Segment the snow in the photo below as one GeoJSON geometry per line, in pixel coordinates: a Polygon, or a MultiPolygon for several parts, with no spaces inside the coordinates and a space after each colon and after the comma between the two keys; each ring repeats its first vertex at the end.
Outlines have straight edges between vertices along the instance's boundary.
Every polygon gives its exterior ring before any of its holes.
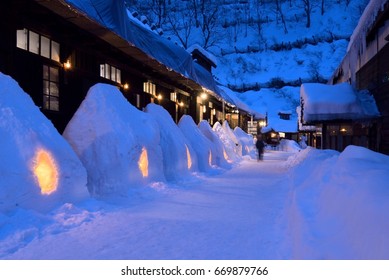
{"type": "Polygon", "coordinates": [[[200,130],[205,137],[212,143],[211,150],[212,148],[212,162],[218,166],[225,168],[230,168],[230,164],[227,160],[225,153],[225,149],[223,143],[219,137],[213,130],[209,123],[205,120],[202,120],[198,125],[199,130],[200,130]]]}
{"type": "Polygon", "coordinates": [[[86,185],[86,172],[80,161],[69,145],[56,130],[52,124],[39,110],[34,104],[32,100],[19,86],[12,78],[0,73],[0,193],[0,213],[11,212],[20,207],[43,212],[49,211],[67,202],[76,202],[88,196],[86,185]],[[39,179],[39,172],[43,172],[50,181],[39,179]],[[39,165],[41,171],[36,170],[39,165]]]}
{"type": "Polygon", "coordinates": [[[302,84],[300,93],[303,101],[303,117],[305,122],[329,120],[342,119],[358,119],[376,117],[380,115],[374,101],[374,97],[370,95],[367,91],[356,93],[350,84],[346,83],[342,83],[334,85],[329,85],[314,83],[302,84]]]}
{"type": "Polygon", "coordinates": [[[186,115],[181,117],[178,126],[188,141],[195,152],[198,162],[198,166],[200,171],[205,172],[209,172],[212,166],[216,164],[215,160],[215,156],[212,151],[212,142],[202,133],[193,120],[190,116],[186,115]]]}
{"type": "Polygon", "coordinates": [[[360,18],[358,23],[351,36],[348,46],[347,51],[350,51],[353,45],[359,44],[359,46],[364,43],[367,33],[373,24],[380,10],[382,10],[384,6],[389,0],[376,0],[374,1],[369,1],[369,2],[360,18]]]}
{"type": "Polygon", "coordinates": [[[389,245],[387,237],[389,229],[389,195],[387,184],[389,177],[389,157],[358,147],[350,146],[343,152],[308,148],[299,152],[266,151],[264,162],[246,158],[232,168],[216,175],[198,175],[178,185],[168,183],[162,188],[140,188],[131,198],[109,203],[92,199],[76,204],[68,203],[45,215],[22,209],[0,215],[2,230],[0,234],[0,258],[7,259],[202,259],[388,259],[389,245]]]}
{"type": "Polygon", "coordinates": [[[166,178],[171,181],[179,180],[183,180],[189,176],[191,171],[192,172],[198,171],[198,163],[197,156],[190,143],[173,120],[171,116],[162,106],[151,103],[146,106],[145,111],[152,116],[154,120],[158,123],[160,130],[160,144],[162,149],[163,161],[163,168],[166,178]]]}
{"type": "Polygon", "coordinates": [[[265,151],[264,160],[259,163],[253,155],[253,138],[237,128],[233,132],[227,123],[217,123],[213,129],[203,120],[197,127],[189,116],[183,116],[178,127],[160,105],[149,104],[144,113],[131,106],[114,86],[99,84],[92,87],[64,133],[76,154],[11,78],[0,75],[0,95],[2,148],[1,153],[1,192],[3,204],[0,213],[0,259],[334,259],[389,259],[389,242],[386,237],[389,231],[389,192],[387,185],[389,178],[389,157],[360,147],[349,146],[341,153],[332,150],[300,149],[296,142],[288,140],[281,141],[280,151],[265,151]],[[52,201],[40,195],[28,165],[36,146],[45,148],[52,153],[60,170],[59,188],[52,201]],[[148,151],[150,178],[141,177],[138,163],[143,146],[148,151]],[[92,194],[88,197],[84,165],[88,174],[88,186],[92,194]],[[207,166],[208,160],[208,151],[212,151],[212,165],[207,166]],[[189,170],[187,158],[189,153],[193,165],[189,170]],[[19,200],[22,192],[28,200],[19,200]],[[229,155],[229,164],[224,157],[224,152],[229,155]],[[252,151],[245,155],[246,147],[252,151]]]}
{"type": "Polygon", "coordinates": [[[207,51],[198,44],[193,44],[187,48],[187,52],[190,53],[191,53],[196,50],[200,52],[203,55],[210,61],[215,65],[217,65],[217,59],[214,55],[207,51]]]}
{"type": "Polygon", "coordinates": [[[67,126],[63,134],[82,161],[88,172],[88,188],[91,194],[98,197],[121,196],[127,195],[134,186],[144,185],[154,181],[164,181],[162,158],[162,151],[160,145],[160,133],[158,124],[147,114],[137,109],[127,101],[119,90],[114,86],[103,84],[97,84],[90,89],[86,97],[67,126]],[[147,153],[148,164],[147,177],[143,174],[139,166],[139,161],[143,150],[147,153]]]}

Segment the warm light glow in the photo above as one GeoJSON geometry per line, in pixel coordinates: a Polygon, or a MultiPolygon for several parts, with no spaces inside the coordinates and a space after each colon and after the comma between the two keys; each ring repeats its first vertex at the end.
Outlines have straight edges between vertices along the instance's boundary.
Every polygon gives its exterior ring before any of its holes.
{"type": "Polygon", "coordinates": [[[70,60],[67,60],[64,64],[64,68],[67,70],[71,69],[72,66],[70,60]]]}
{"type": "Polygon", "coordinates": [[[143,177],[148,177],[148,156],[147,151],[143,146],[142,150],[138,163],[138,165],[143,177]]]}
{"type": "Polygon", "coordinates": [[[35,164],[33,168],[33,172],[37,179],[42,194],[48,195],[56,191],[58,185],[58,181],[59,173],[55,161],[50,153],[44,150],[39,150],[36,155],[34,160],[35,164]]]}
{"type": "Polygon", "coordinates": [[[192,162],[189,150],[187,146],[186,145],[187,160],[188,169],[190,169],[192,165],[192,162]]]}
{"type": "Polygon", "coordinates": [[[178,105],[182,107],[184,106],[184,104],[181,100],[181,103],[180,101],[178,105]]]}
{"type": "Polygon", "coordinates": [[[223,154],[225,159],[228,160],[228,156],[224,148],[223,149],[223,154]]]}
{"type": "Polygon", "coordinates": [[[345,128],[341,128],[340,131],[343,132],[347,132],[347,129],[345,128]]]}
{"type": "Polygon", "coordinates": [[[126,83],[123,85],[124,90],[128,90],[129,89],[129,85],[130,84],[126,83]]]}
{"type": "Polygon", "coordinates": [[[264,121],[259,121],[259,126],[262,127],[266,126],[266,122],[264,121]]]}
{"type": "Polygon", "coordinates": [[[209,164],[211,167],[212,163],[212,153],[213,152],[209,151],[209,164]]]}
{"type": "Polygon", "coordinates": [[[158,94],[157,98],[158,100],[162,100],[162,95],[160,94],[158,94]]]}
{"type": "Polygon", "coordinates": [[[206,93],[202,93],[200,96],[202,100],[203,99],[204,100],[208,98],[206,97],[208,97],[206,93]]]}

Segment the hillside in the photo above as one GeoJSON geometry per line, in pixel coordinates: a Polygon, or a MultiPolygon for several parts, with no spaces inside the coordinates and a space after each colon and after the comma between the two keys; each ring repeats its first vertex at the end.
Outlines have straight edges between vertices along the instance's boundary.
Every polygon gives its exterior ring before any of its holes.
{"type": "Polygon", "coordinates": [[[143,1],[127,0],[129,10],[138,12],[140,18],[148,19],[147,25],[163,28],[163,35],[186,48],[196,43],[204,47],[218,59],[217,67],[213,71],[215,79],[222,85],[232,90],[244,101],[258,111],[265,113],[277,115],[279,110],[291,110],[295,116],[295,109],[299,101],[298,88],[302,82],[324,82],[329,79],[345,54],[349,39],[366,5],[369,0],[249,0],[221,0],[217,1],[203,0],[158,0],[149,0],[143,1]],[[307,11],[311,15],[308,23],[307,11]],[[277,102],[277,98],[286,102],[277,102]]]}

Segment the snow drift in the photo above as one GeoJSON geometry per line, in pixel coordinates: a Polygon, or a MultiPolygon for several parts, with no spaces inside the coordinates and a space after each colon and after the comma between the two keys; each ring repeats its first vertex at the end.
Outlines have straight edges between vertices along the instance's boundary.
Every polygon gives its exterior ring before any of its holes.
{"type": "Polygon", "coordinates": [[[42,211],[47,211],[66,202],[73,202],[84,198],[88,196],[86,185],[86,172],[80,161],[69,145],[57,131],[49,120],[40,112],[31,99],[19,86],[13,79],[0,73],[0,137],[1,141],[0,152],[0,211],[7,211],[17,207],[42,211]]]}
{"type": "Polygon", "coordinates": [[[239,143],[242,148],[242,154],[243,156],[246,155],[250,156],[252,158],[256,158],[256,149],[253,136],[249,134],[248,134],[239,127],[235,127],[234,130],[234,134],[239,143]]]}
{"type": "Polygon", "coordinates": [[[212,152],[212,142],[203,135],[191,117],[187,115],[183,115],[178,124],[179,127],[182,132],[191,145],[196,154],[198,162],[198,166],[200,171],[205,172],[209,171],[211,168],[214,160],[212,159],[216,156],[212,152]]]}
{"type": "Polygon", "coordinates": [[[218,122],[215,123],[213,127],[213,131],[214,131],[221,141],[223,143],[225,152],[227,156],[227,159],[234,162],[238,160],[241,156],[242,154],[241,147],[233,132],[229,126],[227,121],[224,121],[223,125],[222,125],[218,122]]]}
{"type": "Polygon", "coordinates": [[[159,145],[159,129],[157,123],[153,121],[151,117],[130,104],[116,87],[105,84],[98,84],[90,88],[86,97],[64,131],[64,136],[71,144],[88,171],[88,188],[91,194],[98,197],[122,195],[126,196],[132,187],[146,184],[155,180],[164,180],[162,169],[162,151],[159,145]]]}
{"type": "Polygon", "coordinates": [[[228,157],[225,151],[224,145],[218,136],[213,130],[210,125],[206,120],[202,120],[198,125],[199,129],[206,138],[211,141],[212,145],[211,147],[212,149],[212,164],[214,164],[220,167],[222,167],[226,168],[230,167],[230,163],[227,161],[228,157]]]}
{"type": "Polygon", "coordinates": [[[173,120],[169,113],[162,107],[153,103],[151,103],[146,106],[146,112],[152,116],[159,126],[160,136],[160,144],[162,148],[163,160],[163,169],[167,180],[179,180],[189,176],[191,172],[198,171],[198,166],[197,157],[189,142],[173,120]]]}
{"type": "Polygon", "coordinates": [[[285,213],[288,226],[289,244],[293,244],[290,258],[299,259],[388,259],[389,242],[387,236],[389,229],[389,222],[388,218],[389,208],[387,201],[389,197],[389,157],[358,146],[349,146],[340,154],[331,150],[317,150],[309,147],[289,158],[287,163],[293,167],[290,174],[290,182],[292,189],[290,196],[291,202],[289,207],[285,213]]]}

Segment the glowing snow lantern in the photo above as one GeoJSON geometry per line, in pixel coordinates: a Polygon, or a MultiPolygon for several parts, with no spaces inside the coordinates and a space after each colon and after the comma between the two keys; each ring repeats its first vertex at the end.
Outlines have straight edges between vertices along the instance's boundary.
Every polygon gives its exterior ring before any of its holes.
{"type": "Polygon", "coordinates": [[[147,151],[144,146],[142,149],[142,150],[138,163],[138,165],[143,177],[148,177],[148,156],[147,151]]]}
{"type": "Polygon", "coordinates": [[[190,169],[192,165],[192,162],[189,150],[187,146],[185,145],[186,146],[187,160],[188,169],[190,169]]]}
{"type": "Polygon", "coordinates": [[[50,153],[42,149],[36,153],[34,163],[35,161],[35,166],[33,167],[33,171],[38,181],[39,186],[41,190],[41,194],[48,195],[56,191],[58,184],[58,177],[59,173],[54,159],[50,153]]]}
{"type": "Polygon", "coordinates": [[[223,149],[223,154],[225,159],[228,160],[228,156],[224,148],[223,149]]]}

